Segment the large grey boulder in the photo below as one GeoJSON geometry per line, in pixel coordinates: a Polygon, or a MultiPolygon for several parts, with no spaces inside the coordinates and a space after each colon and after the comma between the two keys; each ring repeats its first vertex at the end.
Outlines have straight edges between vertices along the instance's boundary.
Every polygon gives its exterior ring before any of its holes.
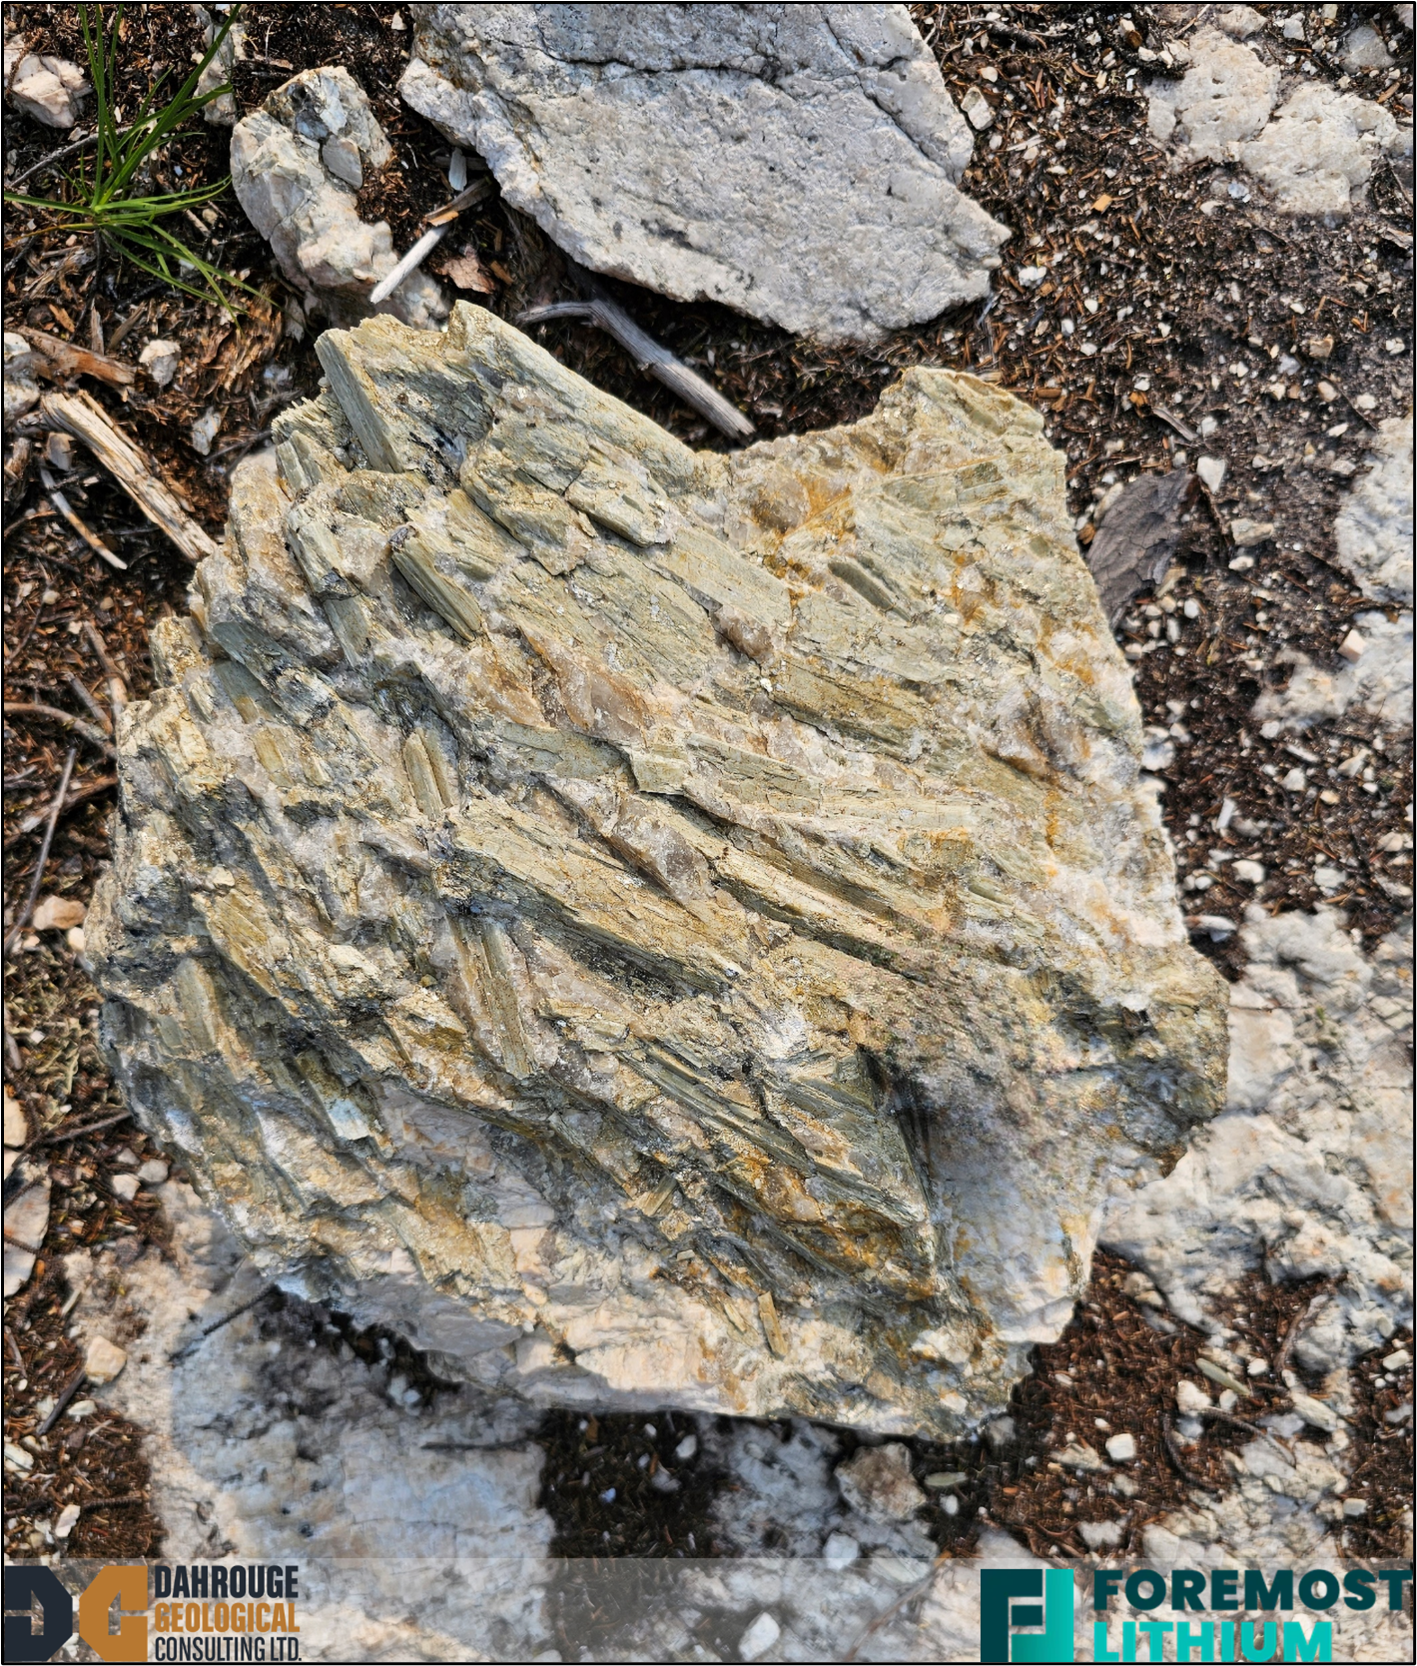
{"type": "Polygon", "coordinates": [[[1102,1203],[1217,1108],[1224,1081],[1224,985],[1187,945],[1131,686],[1065,512],[1064,466],[1029,407],[967,375],[910,370],[860,424],[723,454],[696,452],[576,376],[488,311],[458,304],[443,337],[377,318],[318,340],[328,391],[279,418],[275,459],[237,472],[225,550],[199,567],[190,614],[154,630],[155,695],[130,707],[118,742],[124,794],[113,859],[85,925],[107,1041],[129,1100],[226,1214],[259,1266],[292,1287],[398,1328],[463,1376],[543,1400],[815,1417],[880,1430],[953,1432],[1001,1410],[1034,1342],[1056,1338],[1085,1282],[1102,1203]]]}
{"type": "Polygon", "coordinates": [[[581,264],[681,299],[708,298],[822,340],[869,340],[984,294],[1007,231],[957,188],[973,143],[968,127],[948,96],[938,67],[901,5],[571,5],[415,4],[414,55],[400,84],[404,99],[449,137],[486,157],[508,199],[581,264]]]}

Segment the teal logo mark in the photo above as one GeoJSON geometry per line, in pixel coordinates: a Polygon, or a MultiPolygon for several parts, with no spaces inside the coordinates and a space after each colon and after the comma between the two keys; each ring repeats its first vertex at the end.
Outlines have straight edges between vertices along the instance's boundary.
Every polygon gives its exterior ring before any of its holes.
{"type": "Polygon", "coordinates": [[[1074,1658],[1074,1575],[1069,1569],[1013,1568],[980,1570],[980,1662],[1072,1662],[1074,1658]]]}

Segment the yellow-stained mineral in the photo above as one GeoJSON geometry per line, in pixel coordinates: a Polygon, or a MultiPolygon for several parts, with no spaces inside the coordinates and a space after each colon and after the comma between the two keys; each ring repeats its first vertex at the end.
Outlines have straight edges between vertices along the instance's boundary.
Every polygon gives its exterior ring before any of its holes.
{"type": "Polygon", "coordinates": [[[318,341],[327,389],[277,422],[275,455],[238,472],[224,551],[199,568],[189,619],[162,620],[153,637],[158,690],[128,712],[120,739],[123,815],[86,934],[109,1047],[138,1114],[185,1162],[261,1263],[289,1286],[398,1328],[452,1371],[548,1401],[809,1416],[878,1430],[950,1433],[1001,1410],[1034,1342],[1056,1337],[1085,1281],[1103,1197],[1218,1107],[1226,1056],[1222,984],[1186,943],[1153,785],[1139,770],[1139,711],[1066,518],[1062,462],[1026,405],[965,375],[913,369],[857,425],[720,454],[698,453],[576,376],[488,311],[460,305],[443,337],[378,318],[318,341]]]}

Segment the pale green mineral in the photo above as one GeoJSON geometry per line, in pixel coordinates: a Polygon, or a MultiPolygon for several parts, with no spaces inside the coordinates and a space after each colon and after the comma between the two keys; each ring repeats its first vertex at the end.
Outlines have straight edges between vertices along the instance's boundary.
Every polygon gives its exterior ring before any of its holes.
{"type": "Polygon", "coordinates": [[[1103,1198],[1218,1108],[1226,1055],[1222,984],[1187,945],[1153,786],[1139,769],[1139,711],[1065,514],[1063,466],[1029,407],[969,376],[913,369],[856,425],[722,455],[696,452],[572,373],[487,311],[461,305],[441,337],[378,318],[318,341],[328,388],[278,421],[275,457],[238,472],[225,550],[198,569],[190,619],[164,619],[153,634],[157,692],[129,710],[120,739],[122,813],[87,935],[108,1044],[130,1101],[281,1283],[399,1329],[450,1371],[550,1401],[812,1416],[884,1431],[950,1432],[1001,1410],[1034,1342],[1056,1337],[1086,1279],[1103,1198]]]}

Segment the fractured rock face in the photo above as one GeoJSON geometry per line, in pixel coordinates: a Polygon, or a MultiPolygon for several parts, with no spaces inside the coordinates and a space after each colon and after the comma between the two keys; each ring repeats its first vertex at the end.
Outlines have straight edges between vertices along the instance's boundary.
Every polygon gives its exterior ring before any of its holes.
{"type": "MultiPolygon", "coordinates": [[[[311,301],[318,298],[337,321],[352,322],[368,313],[367,296],[397,262],[387,222],[367,223],[358,214],[356,196],[364,181],[391,163],[394,154],[363,90],[342,66],[303,71],[274,91],[262,106],[234,126],[230,153],[233,187],[248,219],[269,242],[285,276],[311,301]]],[[[447,316],[441,290],[433,278],[418,270],[404,279],[385,303],[386,310],[416,327],[435,328],[447,316]]]]}
{"type": "Polygon", "coordinates": [[[677,298],[718,300],[753,316],[826,340],[871,339],[984,294],[1007,231],[956,188],[973,149],[970,130],[951,101],[934,60],[901,5],[567,5],[416,4],[414,55],[399,87],[404,99],[455,141],[482,153],[507,198],[579,262],[677,298]]]}
{"type": "Polygon", "coordinates": [[[261,1264],[294,1288],[395,1326],[466,1377],[548,1401],[809,1415],[884,1431],[956,1430],[1000,1410],[1033,1342],[1056,1336],[1085,1280],[1104,1191],[1218,1107],[1226,1034],[1220,980],[1187,946],[1152,788],[1139,772],[1139,711],[1069,528],[1061,466],[1032,410],[971,377],[914,369],[857,425],[723,455],[693,452],[483,310],[459,304],[442,339],[379,319],[319,338],[328,390],[278,419],[276,459],[237,472],[226,548],[199,568],[190,620],[165,620],[153,636],[160,688],[125,719],[122,828],[85,928],[110,1051],[138,1114],[175,1146],[261,1264]]]}

